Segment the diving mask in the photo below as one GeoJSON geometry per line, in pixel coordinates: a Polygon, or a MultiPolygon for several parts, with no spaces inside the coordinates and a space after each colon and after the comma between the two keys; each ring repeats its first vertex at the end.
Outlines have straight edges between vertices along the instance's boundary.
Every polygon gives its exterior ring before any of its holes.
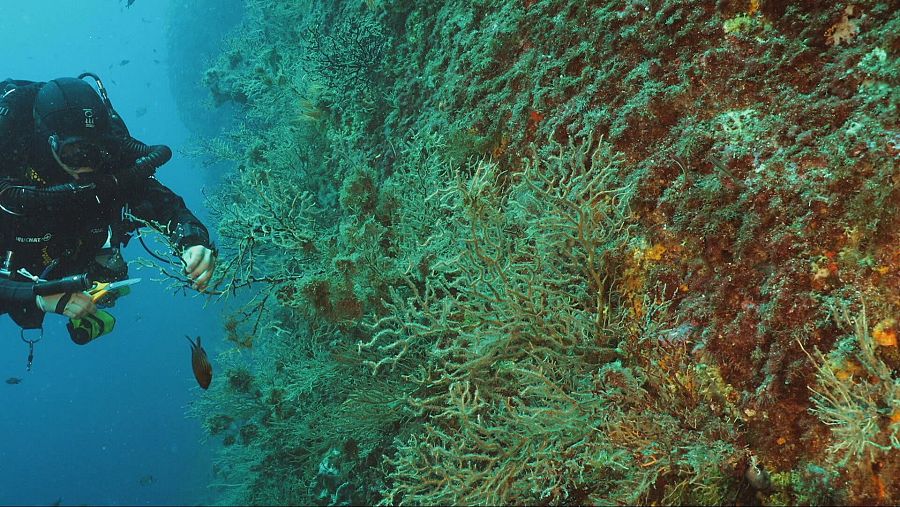
{"type": "Polygon", "coordinates": [[[106,165],[110,159],[110,153],[108,149],[96,142],[77,137],[69,138],[62,140],[55,134],[50,137],[50,146],[56,159],[62,164],[71,168],[89,167],[98,169],[106,165]]]}

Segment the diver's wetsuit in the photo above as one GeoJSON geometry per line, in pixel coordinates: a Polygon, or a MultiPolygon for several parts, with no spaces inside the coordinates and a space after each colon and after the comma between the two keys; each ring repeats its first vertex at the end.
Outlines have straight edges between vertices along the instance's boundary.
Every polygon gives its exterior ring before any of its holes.
{"type": "MultiPolygon", "coordinates": [[[[135,167],[135,161],[143,157],[142,162],[154,164],[153,169],[168,159],[161,147],[151,147],[131,138],[121,119],[114,130],[116,142],[109,150],[106,166],[91,174],[83,175],[76,181],[60,166],[49,147],[46,135],[37,131],[33,114],[34,100],[44,83],[7,80],[0,83],[0,262],[7,251],[13,251],[11,272],[24,268],[38,276],[56,259],[59,263],[47,277],[56,278],[90,270],[93,260],[108,239],[111,226],[119,241],[129,227],[122,224],[121,211],[126,204],[135,217],[170,225],[173,240],[180,248],[201,245],[211,248],[207,229],[186,207],[183,199],[152,177],[136,177],[127,170],[135,167]]],[[[16,314],[38,312],[30,283],[0,277],[0,313],[9,313],[18,321],[16,314]]]]}

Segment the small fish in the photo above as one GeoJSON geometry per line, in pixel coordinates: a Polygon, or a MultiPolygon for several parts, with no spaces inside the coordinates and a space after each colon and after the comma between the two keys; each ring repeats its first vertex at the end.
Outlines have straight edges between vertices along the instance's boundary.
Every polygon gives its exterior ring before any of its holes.
{"type": "Polygon", "coordinates": [[[148,474],[143,476],[138,479],[138,483],[142,486],[148,486],[152,484],[157,481],[156,480],[155,478],[152,474],[148,474]]]}
{"type": "Polygon", "coordinates": [[[126,64],[130,63],[130,60],[126,59],[124,59],[118,64],[121,66],[128,65],[126,64]]]}
{"type": "Polygon", "coordinates": [[[201,340],[200,336],[197,337],[196,342],[192,341],[190,337],[186,335],[186,337],[191,344],[191,360],[193,372],[199,386],[203,389],[207,389],[211,382],[212,378],[212,368],[206,353],[201,344],[201,340]]]}
{"type": "Polygon", "coordinates": [[[144,116],[147,112],[147,108],[145,107],[140,107],[135,111],[135,115],[136,117],[140,117],[144,116]]]}
{"type": "Polygon", "coordinates": [[[127,2],[126,7],[128,8],[136,1],[134,0],[127,0],[127,2]]]}
{"type": "Polygon", "coordinates": [[[15,377],[11,377],[6,380],[6,384],[13,385],[19,384],[22,382],[22,378],[15,377]]]}

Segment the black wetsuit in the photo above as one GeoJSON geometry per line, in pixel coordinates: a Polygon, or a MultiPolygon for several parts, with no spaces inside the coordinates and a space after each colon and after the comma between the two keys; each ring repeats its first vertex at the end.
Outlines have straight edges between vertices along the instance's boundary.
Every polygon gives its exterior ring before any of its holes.
{"type": "MultiPolygon", "coordinates": [[[[34,98],[42,83],[6,80],[0,83],[0,262],[8,251],[13,251],[11,272],[24,268],[34,275],[40,275],[55,259],[58,264],[46,278],[57,278],[91,270],[91,264],[108,239],[110,228],[122,230],[122,208],[127,205],[134,216],[168,225],[172,231],[172,240],[180,247],[199,245],[211,247],[207,229],[186,207],[183,199],[152,177],[126,183],[126,169],[135,166],[135,160],[152,152],[151,148],[130,137],[124,123],[120,123],[121,140],[108,158],[108,166],[76,181],[62,168],[53,156],[46,138],[36,133],[32,111],[34,98]]],[[[44,317],[37,309],[30,284],[17,277],[10,279],[0,277],[0,313],[9,313],[19,323],[44,317]]]]}

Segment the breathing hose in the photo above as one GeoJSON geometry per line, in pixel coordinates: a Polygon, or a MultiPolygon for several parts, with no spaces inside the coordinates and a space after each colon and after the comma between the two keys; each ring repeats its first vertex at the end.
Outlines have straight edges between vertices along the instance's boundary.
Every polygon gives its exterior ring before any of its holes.
{"type": "Polygon", "coordinates": [[[38,212],[45,212],[49,209],[62,209],[80,206],[98,197],[109,198],[122,188],[128,189],[155,174],[156,170],[172,158],[172,150],[164,145],[149,146],[132,138],[123,140],[122,148],[135,160],[134,166],[113,175],[103,174],[85,176],[86,183],[69,183],[45,187],[21,185],[13,185],[8,182],[0,181],[0,210],[9,214],[20,216],[38,212]]]}

